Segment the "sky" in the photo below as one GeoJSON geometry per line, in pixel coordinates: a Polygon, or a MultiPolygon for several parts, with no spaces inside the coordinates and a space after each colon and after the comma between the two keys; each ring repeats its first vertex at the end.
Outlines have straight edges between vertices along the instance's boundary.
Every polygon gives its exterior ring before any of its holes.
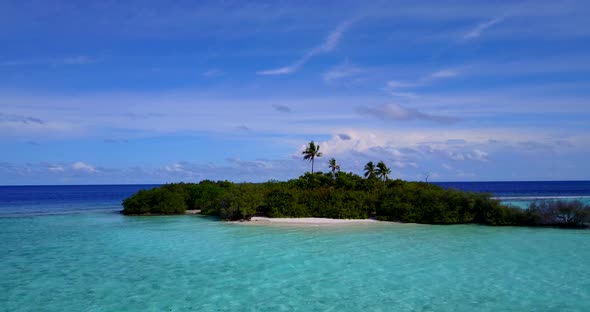
{"type": "Polygon", "coordinates": [[[335,158],[343,171],[361,174],[367,161],[384,161],[392,170],[392,177],[410,180],[468,181],[590,180],[590,2],[586,1],[236,1],[1,1],[0,11],[0,185],[71,184],[108,184],[194,182],[204,179],[259,182],[295,178],[311,169],[300,153],[313,139],[324,156],[316,159],[315,170],[328,171],[328,159],[335,158]]]}

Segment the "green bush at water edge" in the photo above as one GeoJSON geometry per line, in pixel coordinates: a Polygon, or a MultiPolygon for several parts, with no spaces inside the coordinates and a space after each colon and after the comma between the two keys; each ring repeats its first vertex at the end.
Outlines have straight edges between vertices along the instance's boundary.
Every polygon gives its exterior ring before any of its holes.
{"type": "Polygon", "coordinates": [[[270,217],[318,217],[348,219],[362,219],[373,217],[381,220],[433,224],[455,224],[472,223],[492,225],[523,225],[536,226],[540,225],[574,227],[585,226],[590,220],[590,207],[579,202],[560,202],[534,203],[527,210],[502,205],[487,194],[447,190],[435,185],[421,182],[408,182],[400,180],[381,181],[375,178],[364,179],[358,175],[343,172],[327,173],[317,172],[313,174],[307,173],[297,179],[284,182],[273,181],[262,184],[203,181],[197,184],[189,183],[168,184],[151,190],[142,190],[125,200],[123,213],[129,215],[154,214],[182,214],[187,209],[200,209],[202,214],[218,216],[226,220],[246,220],[256,215],[262,215],[270,217]]]}

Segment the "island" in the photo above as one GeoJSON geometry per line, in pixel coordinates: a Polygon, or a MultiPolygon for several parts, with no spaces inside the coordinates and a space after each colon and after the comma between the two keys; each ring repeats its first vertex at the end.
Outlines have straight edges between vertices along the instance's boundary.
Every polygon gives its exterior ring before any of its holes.
{"type": "Polygon", "coordinates": [[[370,219],[408,223],[439,224],[467,224],[529,226],[549,226],[575,228],[587,227],[590,220],[590,207],[578,201],[545,201],[533,204],[525,209],[504,205],[492,198],[490,194],[465,192],[452,189],[445,189],[432,183],[382,179],[375,175],[360,176],[353,173],[339,172],[309,172],[296,179],[285,181],[271,181],[264,183],[239,183],[205,180],[198,183],[181,183],[167,184],[148,190],[142,190],[123,201],[123,215],[160,215],[185,214],[187,210],[205,215],[216,216],[223,220],[249,220],[253,217],[284,218],[370,219]]]}
{"type": "Polygon", "coordinates": [[[283,182],[271,181],[264,183],[238,183],[205,180],[198,183],[184,183],[168,184],[149,190],[143,190],[124,200],[122,213],[126,215],[160,215],[194,213],[217,216],[226,221],[249,220],[254,216],[272,218],[296,218],[367,219],[408,223],[439,224],[468,224],[534,226],[551,226],[576,228],[587,227],[590,222],[590,207],[578,201],[545,201],[532,204],[526,209],[504,205],[486,193],[474,193],[444,188],[427,182],[410,182],[399,179],[390,180],[391,170],[383,161],[376,163],[369,161],[364,167],[364,178],[354,173],[340,171],[340,166],[333,157],[328,162],[329,173],[314,172],[315,159],[323,155],[319,146],[312,140],[302,152],[303,158],[311,163],[311,170],[298,178],[283,182]]]}

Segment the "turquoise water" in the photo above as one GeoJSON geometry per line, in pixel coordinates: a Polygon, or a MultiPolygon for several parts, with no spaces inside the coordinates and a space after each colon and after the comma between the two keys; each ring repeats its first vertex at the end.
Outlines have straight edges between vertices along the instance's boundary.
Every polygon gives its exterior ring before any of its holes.
{"type": "Polygon", "coordinates": [[[110,212],[0,218],[0,311],[361,311],[589,311],[590,304],[590,230],[541,229],[466,225],[445,226],[384,224],[341,227],[287,227],[229,224],[198,216],[154,217],[126,217],[110,212]]]}
{"type": "Polygon", "coordinates": [[[529,207],[533,203],[539,203],[545,200],[552,201],[579,201],[585,205],[590,205],[590,197],[586,196],[575,196],[561,197],[550,196],[546,197],[536,197],[532,198],[524,197],[518,197],[498,198],[501,202],[503,204],[521,208],[525,209],[529,207]]]}

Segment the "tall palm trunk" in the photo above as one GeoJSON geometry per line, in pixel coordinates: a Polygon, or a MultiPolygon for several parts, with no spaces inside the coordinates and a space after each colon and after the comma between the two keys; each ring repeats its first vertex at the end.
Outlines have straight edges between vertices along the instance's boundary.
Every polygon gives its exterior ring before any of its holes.
{"type": "Polygon", "coordinates": [[[311,172],[313,175],[314,171],[314,161],[316,157],[321,157],[323,153],[319,152],[320,147],[319,145],[315,145],[314,141],[310,141],[309,146],[301,153],[304,155],[304,159],[312,162],[312,168],[311,172]]]}

